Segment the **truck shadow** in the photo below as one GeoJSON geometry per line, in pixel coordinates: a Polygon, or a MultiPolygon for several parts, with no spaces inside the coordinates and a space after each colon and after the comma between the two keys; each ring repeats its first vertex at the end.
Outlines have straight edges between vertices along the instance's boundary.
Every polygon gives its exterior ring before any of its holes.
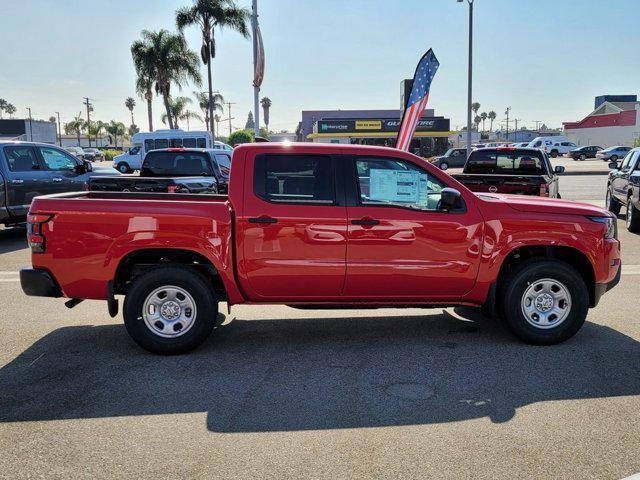
{"type": "Polygon", "coordinates": [[[131,343],[122,325],[63,327],[42,338],[0,370],[0,422],[16,422],[198,412],[207,412],[207,427],[214,432],[261,432],[371,427],[452,422],[484,417],[496,422],[508,422],[520,407],[546,401],[597,398],[640,394],[640,343],[608,327],[588,322],[574,339],[553,347],[531,347],[514,340],[496,324],[466,310],[457,310],[463,317],[429,311],[423,316],[392,317],[237,320],[219,329],[202,348],[190,354],[176,357],[162,357],[148,354],[131,343]]]}
{"type": "Polygon", "coordinates": [[[26,237],[26,227],[12,227],[10,228],[0,228],[0,254],[24,249],[28,247],[26,237]]]}

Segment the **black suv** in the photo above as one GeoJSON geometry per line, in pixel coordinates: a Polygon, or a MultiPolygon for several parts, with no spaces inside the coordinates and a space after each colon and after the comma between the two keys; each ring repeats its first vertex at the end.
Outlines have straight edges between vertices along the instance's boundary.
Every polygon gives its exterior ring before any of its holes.
{"type": "Polygon", "coordinates": [[[573,150],[567,154],[569,157],[575,160],[585,160],[588,158],[595,158],[598,151],[602,150],[602,147],[598,146],[584,146],[573,150]]]}

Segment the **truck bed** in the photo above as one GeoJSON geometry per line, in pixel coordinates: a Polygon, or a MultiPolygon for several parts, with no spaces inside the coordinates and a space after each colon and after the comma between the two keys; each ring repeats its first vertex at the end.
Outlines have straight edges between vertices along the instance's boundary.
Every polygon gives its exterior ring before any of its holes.
{"type": "Polygon", "coordinates": [[[53,219],[46,224],[45,236],[48,247],[45,253],[33,257],[33,267],[57,272],[57,278],[66,296],[73,298],[103,299],[107,297],[108,282],[114,278],[117,266],[124,257],[137,249],[181,249],[202,255],[206,254],[221,259],[220,264],[232,267],[229,248],[232,228],[231,207],[226,195],[100,192],[75,192],[37,197],[32,203],[30,214],[53,214],[53,219]],[[65,257],[65,268],[56,268],[60,261],[59,257],[65,257]]]}

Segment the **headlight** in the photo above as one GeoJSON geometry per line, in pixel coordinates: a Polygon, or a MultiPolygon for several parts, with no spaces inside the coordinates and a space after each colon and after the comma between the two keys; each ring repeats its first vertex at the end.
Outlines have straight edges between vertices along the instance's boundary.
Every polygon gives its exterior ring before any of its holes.
{"type": "Polygon", "coordinates": [[[611,217],[587,217],[591,220],[595,222],[605,224],[606,228],[604,235],[604,239],[617,239],[617,224],[615,218],[611,217]]]}

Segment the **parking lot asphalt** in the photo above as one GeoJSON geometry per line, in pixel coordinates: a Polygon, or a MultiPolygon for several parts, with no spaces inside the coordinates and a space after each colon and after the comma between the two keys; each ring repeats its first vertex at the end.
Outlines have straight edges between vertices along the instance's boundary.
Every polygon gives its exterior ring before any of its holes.
{"type": "MultiPolygon", "coordinates": [[[[104,302],[86,302],[69,311],[60,300],[24,297],[17,281],[17,268],[30,262],[23,231],[0,230],[0,478],[359,478],[621,478],[640,472],[640,327],[637,286],[640,279],[640,236],[628,233],[619,220],[624,275],[618,287],[605,295],[577,336],[558,346],[538,347],[521,344],[496,323],[467,308],[351,311],[302,311],[279,306],[234,307],[224,322],[201,349],[184,356],[160,357],[141,350],[128,338],[120,318],[109,319],[104,302]]],[[[563,197],[603,205],[605,176],[575,176],[560,179],[563,197]]]]}

